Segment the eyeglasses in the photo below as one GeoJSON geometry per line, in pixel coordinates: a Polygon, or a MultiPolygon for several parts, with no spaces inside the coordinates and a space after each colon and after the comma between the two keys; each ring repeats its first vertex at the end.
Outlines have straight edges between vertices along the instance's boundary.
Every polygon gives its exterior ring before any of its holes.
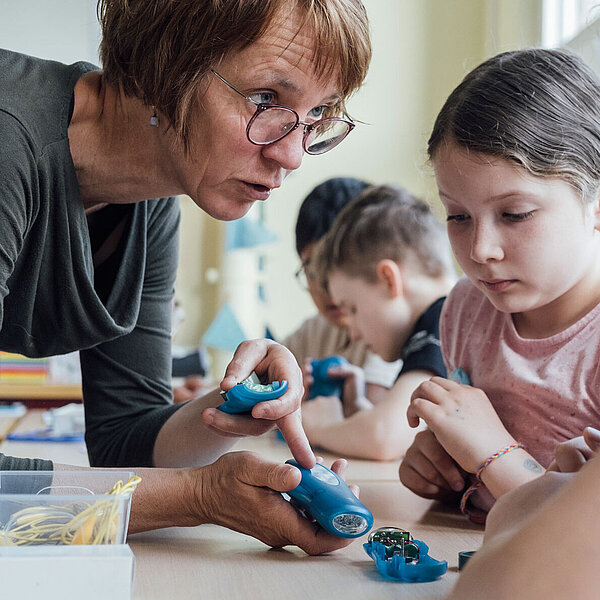
{"type": "Polygon", "coordinates": [[[305,152],[312,155],[319,155],[327,152],[342,142],[355,126],[354,122],[338,117],[330,117],[321,119],[312,123],[301,121],[299,116],[293,109],[281,105],[260,103],[240,91],[218,73],[211,69],[212,73],[216,76],[231,89],[246,100],[256,106],[256,111],[248,123],[246,130],[247,139],[254,145],[268,145],[279,141],[302,125],[304,129],[302,146],[305,152]]]}
{"type": "Polygon", "coordinates": [[[310,264],[307,260],[307,262],[303,262],[294,275],[297,281],[302,288],[308,291],[311,284],[315,282],[315,276],[313,272],[309,268],[310,264]]]}

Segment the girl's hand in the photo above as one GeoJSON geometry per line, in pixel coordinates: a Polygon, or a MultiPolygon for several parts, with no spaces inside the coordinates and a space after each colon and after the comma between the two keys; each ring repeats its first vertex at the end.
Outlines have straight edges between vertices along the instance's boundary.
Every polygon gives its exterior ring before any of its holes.
{"type": "Polygon", "coordinates": [[[250,376],[254,370],[260,378],[270,382],[288,380],[288,389],[281,397],[259,403],[253,407],[251,417],[230,415],[213,408],[207,408],[203,413],[202,418],[207,427],[222,436],[237,437],[251,435],[256,436],[261,435],[277,425],[288,445],[295,459],[304,467],[311,468],[315,465],[315,458],[301,424],[300,405],[304,390],[301,371],[292,353],[285,347],[271,340],[262,339],[242,342],[237,348],[221,383],[221,390],[227,391],[250,376]]]}
{"type": "Polygon", "coordinates": [[[554,450],[554,459],[547,470],[550,471],[557,471],[565,473],[570,473],[577,472],[597,451],[600,447],[600,430],[590,427],[584,429],[583,435],[558,444],[554,450]]]}
{"type": "Polygon", "coordinates": [[[399,472],[400,480],[405,486],[418,495],[427,498],[442,500],[459,493],[464,489],[466,474],[440,444],[431,430],[427,429],[416,434],[413,444],[408,448],[405,456],[400,465],[399,472]]]}
{"type": "Polygon", "coordinates": [[[424,382],[413,392],[407,414],[410,427],[419,426],[419,419],[423,419],[432,431],[439,442],[450,456],[467,472],[474,473],[487,458],[503,447],[515,442],[505,428],[484,392],[479,389],[457,383],[441,377],[434,377],[424,382]]]}

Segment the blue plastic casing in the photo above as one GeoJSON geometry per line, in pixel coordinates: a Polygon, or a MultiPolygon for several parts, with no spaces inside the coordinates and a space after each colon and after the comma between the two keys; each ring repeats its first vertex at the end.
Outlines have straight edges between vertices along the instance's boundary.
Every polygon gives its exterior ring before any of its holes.
{"type": "Polygon", "coordinates": [[[419,558],[417,562],[407,562],[403,556],[396,554],[389,556],[385,545],[379,542],[370,542],[363,544],[364,551],[375,561],[378,570],[384,578],[402,582],[425,582],[434,581],[447,572],[447,561],[438,561],[428,555],[429,548],[423,541],[414,539],[412,540],[419,548],[419,558]]]}
{"type": "Polygon", "coordinates": [[[311,362],[313,379],[314,381],[309,395],[308,400],[312,399],[318,396],[334,396],[341,397],[344,380],[329,377],[327,373],[330,367],[340,366],[349,364],[347,360],[343,357],[338,355],[333,355],[320,360],[315,360],[311,362]]]}
{"type": "Polygon", "coordinates": [[[274,381],[270,384],[266,385],[258,384],[248,379],[231,388],[228,392],[221,392],[221,395],[226,401],[216,408],[229,414],[250,414],[253,406],[261,402],[277,398],[284,394],[288,387],[288,383],[286,380],[280,381],[274,381]]]}
{"type": "Polygon", "coordinates": [[[329,532],[339,537],[350,538],[360,537],[368,532],[373,524],[373,515],[355,496],[341,477],[321,464],[316,464],[311,470],[301,467],[295,460],[291,459],[285,462],[298,468],[303,476],[300,483],[296,488],[286,493],[304,510],[314,517],[321,526],[329,532]]]}

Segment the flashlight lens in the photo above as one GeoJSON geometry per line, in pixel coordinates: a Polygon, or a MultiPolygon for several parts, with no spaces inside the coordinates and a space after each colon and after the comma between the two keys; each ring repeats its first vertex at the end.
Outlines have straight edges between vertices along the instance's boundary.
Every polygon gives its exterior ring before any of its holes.
{"type": "Polygon", "coordinates": [[[335,517],[332,522],[334,528],[341,533],[348,535],[359,535],[365,531],[368,527],[367,519],[359,515],[348,513],[344,514],[341,514],[335,517]]]}

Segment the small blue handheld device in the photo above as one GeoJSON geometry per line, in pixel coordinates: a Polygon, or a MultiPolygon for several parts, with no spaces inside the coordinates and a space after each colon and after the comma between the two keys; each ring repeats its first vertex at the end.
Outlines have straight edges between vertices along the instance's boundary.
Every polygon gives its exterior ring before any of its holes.
{"type": "Polygon", "coordinates": [[[378,570],[383,578],[403,582],[427,582],[436,580],[447,572],[447,561],[440,561],[428,556],[429,549],[426,543],[420,540],[413,539],[409,532],[395,527],[383,527],[371,532],[367,543],[363,544],[364,551],[375,561],[378,570]]]}
{"type": "Polygon", "coordinates": [[[229,414],[250,414],[254,406],[258,403],[280,397],[284,394],[288,387],[288,383],[286,380],[280,381],[274,381],[266,385],[256,383],[250,379],[246,379],[226,392],[220,392],[225,401],[216,408],[229,414]]]}
{"type": "Polygon", "coordinates": [[[373,524],[373,515],[358,499],[352,492],[343,479],[334,472],[318,463],[311,470],[301,467],[295,460],[291,459],[285,462],[298,468],[303,476],[300,483],[296,488],[286,493],[304,510],[317,520],[320,525],[329,532],[339,537],[350,538],[356,538],[368,532],[373,524]]]}
{"type": "Polygon", "coordinates": [[[333,355],[320,360],[315,360],[311,362],[312,367],[313,383],[308,400],[312,399],[318,396],[334,396],[341,397],[342,388],[344,383],[343,379],[338,379],[329,377],[327,372],[330,367],[341,366],[349,364],[347,360],[343,357],[338,355],[333,355]]]}

